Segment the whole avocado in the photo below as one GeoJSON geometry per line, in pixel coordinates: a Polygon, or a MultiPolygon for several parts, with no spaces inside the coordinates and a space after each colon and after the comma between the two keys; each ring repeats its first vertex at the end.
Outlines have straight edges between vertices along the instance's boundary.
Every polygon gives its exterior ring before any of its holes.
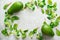
{"type": "Polygon", "coordinates": [[[23,9],[23,3],[21,2],[14,2],[8,10],[8,12],[7,10],[8,14],[12,14],[17,12],[23,9]]]}
{"type": "Polygon", "coordinates": [[[45,22],[44,23],[41,29],[42,33],[46,35],[51,36],[53,37],[54,35],[54,33],[51,27],[45,22]]]}

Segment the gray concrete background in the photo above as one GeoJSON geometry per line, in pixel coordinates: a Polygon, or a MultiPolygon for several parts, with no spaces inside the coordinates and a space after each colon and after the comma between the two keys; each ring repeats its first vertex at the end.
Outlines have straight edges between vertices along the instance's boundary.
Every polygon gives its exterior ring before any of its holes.
{"type": "MultiPolygon", "coordinates": [[[[20,19],[20,20],[14,22],[18,24],[18,29],[24,29],[22,30],[27,29],[31,30],[37,27],[39,27],[41,29],[42,24],[45,19],[46,19],[47,23],[51,22],[46,18],[46,15],[41,13],[41,9],[36,7],[35,11],[32,11],[28,9],[22,10],[24,11],[18,12],[19,13],[13,15],[17,15],[20,19]]],[[[4,29],[4,14],[5,16],[4,12],[5,12],[3,9],[4,4],[11,2],[19,1],[23,1],[21,2],[25,3],[29,1],[32,1],[30,0],[0,0],[0,40],[16,40],[14,36],[15,35],[12,35],[8,37],[4,36],[1,34],[1,30],[4,29]]],[[[52,37],[49,37],[44,35],[44,40],[60,40],[60,36],[59,38],[56,34],[55,32],[55,35],[52,39],[52,37]]],[[[57,2],[57,6],[58,10],[56,12],[59,16],[60,14],[60,0],[53,0],[53,2],[57,2]]],[[[24,40],[37,40],[35,37],[35,35],[33,39],[31,39],[28,37],[24,40]]],[[[54,30],[54,33],[56,30],[54,29],[58,28],[60,31],[60,25],[52,30],[54,30]]],[[[22,40],[20,37],[19,40],[22,40]]]]}

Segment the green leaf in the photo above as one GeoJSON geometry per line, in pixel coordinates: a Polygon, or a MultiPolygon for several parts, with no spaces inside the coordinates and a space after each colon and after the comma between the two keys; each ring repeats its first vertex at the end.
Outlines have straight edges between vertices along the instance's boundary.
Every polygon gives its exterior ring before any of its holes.
{"type": "Polygon", "coordinates": [[[34,28],[36,29],[32,29],[34,30],[29,32],[29,36],[32,37],[36,32],[37,34],[37,29],[39,28],[34,28]]]}
{"type": "Polygon", "coordinates": [[[33,34],[37,33],[38,28],[36,28],[33,30],[33,34]]]}
{"type": "Polygon", "coordinates": [[[35,10],[35,5],[29,2],[25,4],[25,6],[32,10],[35,10]]]}
{"type": "Polygon", "coordinates": [[[12,32],[13,28],[12,25],[10,25],[10,29],[12,32]]]}
{"type": "Polygon", "coordinates": [[[36,37],[38,40],[43,40],[43,38],[42,33],[38,33],[36,37]]]}
{"type": "Polygon", "coordinates": [[[24,33],[28,32],[28,30],[24,30],[24,33]]]}
{"type": "Polygon", "coordinates": [[[48,4],[51,5],[52,5],[52,0],[48,0],[48,4]]]}
{"type": "Polygon", "coordinates": [[[49,10],[47,8],[46,13],[47,14],[49,14],[49,10]]]}
{"type": "Polygon", "coordinates": [[[16,36],[19,37],[20,35],[20,31],[18,30],[16,30],[16,36]]]}
{"type": "Polygon", "coordinates": [[[44,9],[42,7],[41,12],[42,10],[42,14],[44,14],[44,9]]]}
{"type": "Polygon", "coordinates": [[[56,30],[56,35],[59,36],[60,36],[60,32],[57,28],[56,30]]]}
{"type": "Polygon", "coordinates": [[[53,22],[52,23],[51,21],[50,26],[53,28],[59,25],[59,22],[57,21],[53,22]]]}
{"type": "Polygon", "coordinates": [[[48,10],[49,9],[52,9],[54,7],[51,5],[47,5],[48,10]]]}
{"type": "Polygon", "coordinates": [[[5,26],[8,27],[11,25],[9,21],[5,19],[4,22],[5,26]]]}
{"type": "Polygon", "coordinates": [[[23,33],[22,35],[22,39],[25,39],[26,37],[26,33],[23,33]]]}
{"type": "Polygon", "coordinates": [[[58,15],[56,14],[51,10],[50,10],[47,18],[50,20],[56,17],[58,15]]]}
{"type": "Polygon", "coordinates": [[[5,17],[6,19],[10,19],[10,15],[6,12],[5,13],[5,17]]]}
{"type": "Polygon", "coordinates": [[[37,1],[34,2],[37,7],[37,1]]]}
{"type": "Polygon", "coordinates": [[[33,31],[30,31],[29,34],[30,37],[34,36],[33,35],[33,31]]]}
{"type": "Polygon", "coordinates": [[[57,17],[56,21],[60,22],[60,16],[58,17],[57,17]]]}
{"type": "Polygon", "coordinates": [[[39,7],[43,8],[44,7],[44,3],[43,2],[39,2],[38,5],[39,7]]]}
{"type": "Polygon", "coordinates": [[[57,9],[57,5],[56,1],[53,5],[54,10],[56,11],[57,9]]]}
{"type": "Polygon", "coordinates": [[[19,20],[19,17],[17,16],[12,16],[11,19],[12,22],[16,21],[14,20],[19,20]]]}
{"type": "Polygon", "coordinates": [[[20,28],[20,31],[22,35],[22,39],[25,39],[26,38],[26,34],[24,30],[23,32],[20,28]]]}
{"type": "Polygon", "coordinates": [[[8,33],[6,27],[5,29],[0,32],[3,34],[3,35],[8,36],[8,33]]]}
{"type": "Polygon", "coordinates": [[[7,4],[5,4],[3,8],[5,11],[7,8],[11,3],[7,4]]]}
{"type": "Polygon", "coordinates": [[[17,30],[18,24],[14,24],[13,29],[16,30],[17,30]]]}

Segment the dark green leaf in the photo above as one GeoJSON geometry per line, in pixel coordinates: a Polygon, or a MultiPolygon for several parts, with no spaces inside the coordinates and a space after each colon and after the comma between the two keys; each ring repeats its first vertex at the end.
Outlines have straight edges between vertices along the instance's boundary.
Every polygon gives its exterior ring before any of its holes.
{"type": "Polygon", "coordinates": [[[19,20],[19,17],[17,16],[12,16],[11,19],[12,22],[16,21],[14,20],[19,20]]]}
{"type": "Polygon", "coordinates": [[[28,30],[24,30],[25,33],[29,31],[28,30]]]}
{"type": "Polygon", "coordinates": [[[5,29],[1,31],[3,35],[8,36],[8,33],[6,27],[5,29]]]}
{"type": "Polygon", "coordinates": [[[38,28],[36,28],[33,30],[33,34],[37,33],[38,28]]]}

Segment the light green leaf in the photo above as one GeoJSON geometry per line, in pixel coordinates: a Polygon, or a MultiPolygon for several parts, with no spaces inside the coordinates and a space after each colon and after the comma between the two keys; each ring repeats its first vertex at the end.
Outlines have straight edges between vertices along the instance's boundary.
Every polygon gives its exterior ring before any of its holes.
{"type": "Polygon", "coordinates": [[[13,29],[16,30],[17,30],[18,24],[14,24],[13,29]]]}
{"type": "Polygon", "coordinates": [[[10,29],[12,32],[13,28],[12,25],[10,25],[10,29]]]}
{"type": "Polygon", "coordinates": [[[35,5],[29,2],[25,4],[25,6],[32,10],[35,10],[35,5]]]}
{"type": "Polygon", "coordinates": [[[56,11],[57,9],[57,5],[56,1],[53,5],[54,10],[56,11]]]}
{"type": "Polygon", "coordinates": [[[51,5],[52,5],[52,0],[48,0],[48,4],[51,5]]]}
{"type": "Polygon", "coordinates": [[[5,11],[7,8],[11,3],[7,4],[5,4],[3,8],[5,11]]]}
{"type": "Polygon", "coordinates": [[[59,36],[60,36],[60,32],[57,28],[56,30],[56,35],[59,36]]]}
{"type": "Polygon", "coordinates": [[[42,10],[42,14],[44,14],[44,9],[42,7],[41,12],[42,10]]]}

